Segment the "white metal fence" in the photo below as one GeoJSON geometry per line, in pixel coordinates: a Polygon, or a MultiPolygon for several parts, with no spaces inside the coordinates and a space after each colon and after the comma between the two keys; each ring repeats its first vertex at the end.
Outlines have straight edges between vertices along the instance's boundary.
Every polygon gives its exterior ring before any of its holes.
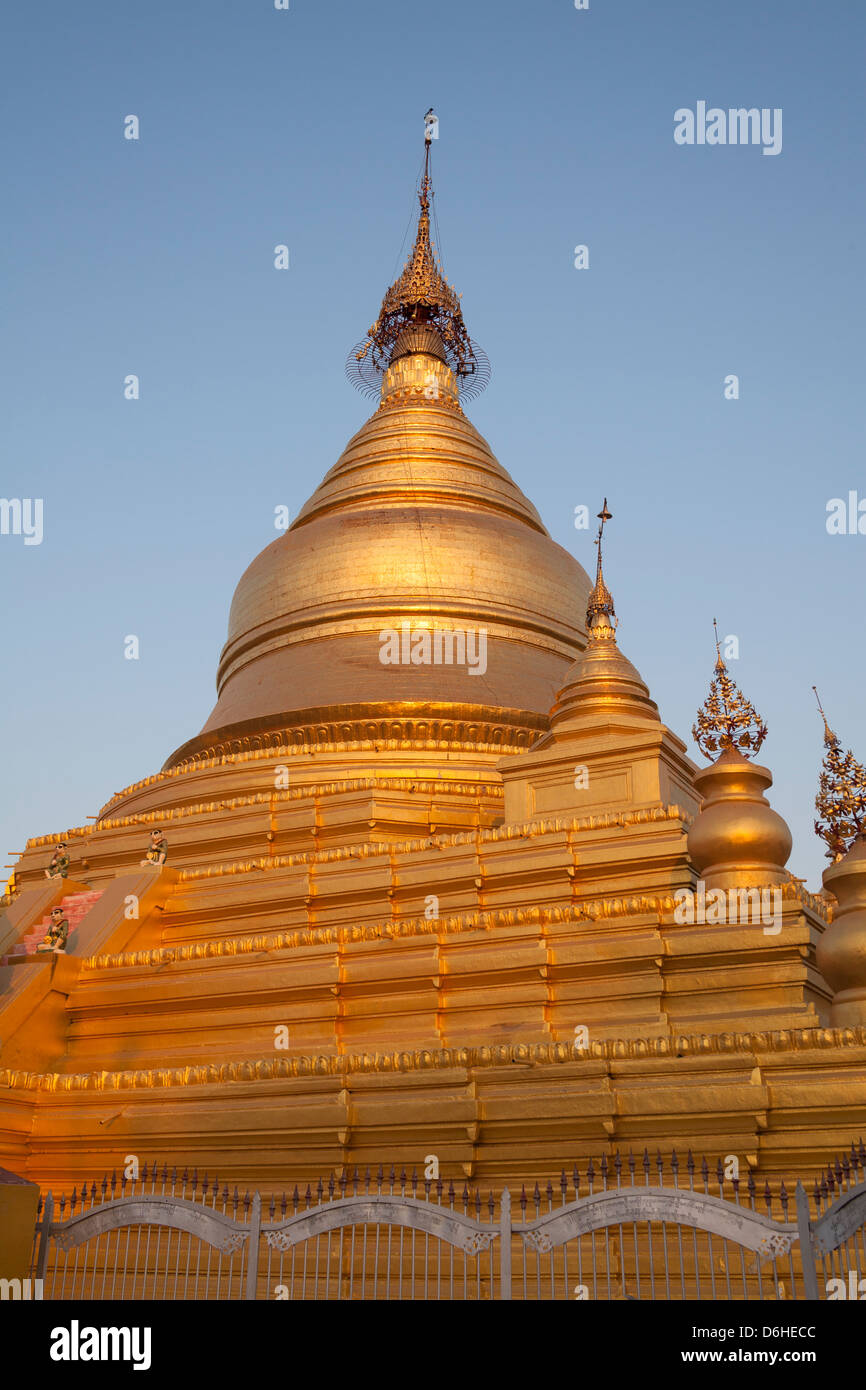
{"type": "Polygon", "coordinates": [[[808,1299],[855,1296],[866,1262],[866,1151],[861,1143],[827,1170],[808,1197],[802,1183],[759,1192],[751,1173],[745,1183],[725,1179],[723,1165],[700,1161],[614,1155],[526,1192],[494,1194],[394,1171],[340,1176],[266,1199],[191,1173],[145,1165],[137,1182],[109,1177],[66,1196],[41,1199],[31,1269],[48,1299],[316,1299],[577,1300],[808,1299]]]}

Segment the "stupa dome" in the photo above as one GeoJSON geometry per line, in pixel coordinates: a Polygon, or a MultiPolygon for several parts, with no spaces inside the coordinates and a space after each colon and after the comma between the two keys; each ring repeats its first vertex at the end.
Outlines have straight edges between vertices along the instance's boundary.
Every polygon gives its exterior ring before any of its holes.
{"type": "MultiPolygon", "coordinates": [[[[581,619],[591,583],[582,567],[548,535],[537,513],[446,390],[454,389],[452,372],[432,355],[414,354],[394,366],[412,365],[425,378],[440,379],[439,400],[402,388],[357,433],[289,529],[256,557],[239,581],[230,610],[228,637],[217,671],[219,699],[196,744],[225,738],[229,731],[291,726],[293,716],[346,706],[374,706],[396,714],[417,703],[457,704],[546,715],[567,669],[586,641],[581,619]],[[463,664],[382,664],[382,630],[422,629],[486,633],[486,670],[463,664]]],[[[190,756],[188,744],[175,758],[190,756]]]]}
{"type": "Polygon", "coordinates": [[[200,734],[171,756],[168,766],[235,747],[277,745],[301,726],[344,721],[343,740],[360,736],[348,727],[359,720],[440,717],[506,721],[539,736],[564,674],[586,643],[582,618],[591,584],[585,570],[549,536],[538,514],[462,411],[461,398],[475,394],[486,379],[486,357],[466,333],[458,297],[441,275],[429,239],[429,177],[425,174],[416,244],[403,273],[387,293],[377,322],[350,361],[356,383],[381,394],[377,411],[360,429],[289,528],[251,563],[237,586],[217,675],[218,702],[200,734]],[[399,660],[387,645],[389,632],[400,645],[399,660]],[[464,634],[467,658],[460,660],[459,634],[464,634]],[[424,659],[423,641],[430,643],[432,659],[424,659]]]}

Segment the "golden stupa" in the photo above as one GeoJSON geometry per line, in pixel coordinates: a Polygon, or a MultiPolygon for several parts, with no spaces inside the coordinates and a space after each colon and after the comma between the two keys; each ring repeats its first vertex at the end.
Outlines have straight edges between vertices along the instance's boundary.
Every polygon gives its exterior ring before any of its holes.
{"type": "Polygon", "coordinates": [[[859,837],[827,872],[827,892],[816,898],[786,868],[791,836],[765,798],[772,774],[754,761],[762,726],[730,681],[706,706],[698,729],[713,762],[700,771],[662,720],[645,681],[618,647],[614,602],[601,568],[607,503],[600,514],[595,581],[561,548],[462,410],[484,363],[430,245],[430,178],[425,167],[415,248],[352,365],[364,382],[379,382],[379,403],[284,535],[265,548],[239,580],[217,676],[218,702],[200,732],[169,756],[161,771],[111,797],[94,823],[61,832],[72,856],[68,879],[45,878],[59,830],[28,840],[0,930],[0,1164],[55,1191],[122,1165],[127,1155],[198,1168],[265,1191],[358,1165],[419,1165],[435,1153],[443,1175],[498,1187],[546,1179],[574,1161],[630,1149],[734,1155],[761,1181],[814,1174],[866,1129],[866,852],[859,837]],[[778,920],[725,921],[679,911],[690,893],[738,894],[778,892],[778,920]],[[63,898],[83,906],[64,954],[22,958],[18,946],[63,898]],[[140,863],[153,828],[165,831],[169,855],[163,868],[140,863]]]}

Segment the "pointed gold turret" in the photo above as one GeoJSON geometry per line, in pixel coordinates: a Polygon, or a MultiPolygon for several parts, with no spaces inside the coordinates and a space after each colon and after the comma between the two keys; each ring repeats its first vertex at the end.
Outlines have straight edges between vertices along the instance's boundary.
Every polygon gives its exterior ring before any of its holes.
{"type": "Polygon", "coordinates": [[[766,725],[732,679],[721,654],[717,627],[714,619],[717,657],[709,695],[698,712],[692,736],[706,757],[716,757],[716,761],[695,776],[695,787],[704,800],[701,811],[688,832],[688,848],[691,859],[708,886],[753,886],[783,882],[790,878],[784,867],[792,851],[792,838],[786,822],[772,808],[763,793],[774,783],[770,770],[749,760],[758,752],[767,734],[766,725]]]}
{"type": "Polygon", "coordinates": [[[588,599],[586,612],[587,646],[568,671],[550,714],[552,731],[575,717],[583,718],[592,712],[599,714],[630,711],[642,718],[659,719],[657,707],[650,697],[648,688],[634,666],[621,652],[616,641],[617,618],[612,594],[604,579],[602,549],[605,524],[612,519],[605,497],[602,510],[598,515],[600,523],[596,540],[597,556],[596,580],[588,599]]]}
{"type": "Polygon", "coordinates": [[[620,650],[615,636],[618,624],[612,592],[605,581],[602,551],[605,525],[612,519],[606,497],[598,517],[596,577],[586,604],[587,645],[566,672],[550,712],[550,730],[537,741],[530,752],[503,761],[499,767],[506,789],[506,820],[519,820],[551,812],[573,814],[597,807],[642,808],[676,805],[690,813],[698,809],[692,786],[693,766],[685,756],[685,743],[662,724],[657,706],[639,672],[620,650]]]}

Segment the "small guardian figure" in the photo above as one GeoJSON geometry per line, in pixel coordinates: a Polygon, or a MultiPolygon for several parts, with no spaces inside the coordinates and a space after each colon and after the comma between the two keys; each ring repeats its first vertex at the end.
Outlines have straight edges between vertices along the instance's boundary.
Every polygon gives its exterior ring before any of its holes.
{"type": "Polygon", "coordinates": [[[47,879],[58,877],[66,879],[70,862],[66,842],[58,842],[49,865],[44,872],[47,879]]]}
{"type": "Polygon", "coordinates": [[[36,953],[64,953],[69,931],[69,923],[64,915],[62,907],[56,907],[51,910],[49,928],[43,940],[36,948],[36,953]]]}
{"type": "Polygon", "coordinates": [[[164,833],[160,830],[153,830],[151,834],[150,846],[147,851],[144,859],[140,862],[142,867],[155,867],[160,868],[164,865],[167,855],[167,843],[164,833]]]}
{"type": "Polygon", "coordinates": [[[427,112],[424,117],[425,125],[425,143],[428,147],[432,139],[438,139],[438,119],[432,107],[427,112]]]}

